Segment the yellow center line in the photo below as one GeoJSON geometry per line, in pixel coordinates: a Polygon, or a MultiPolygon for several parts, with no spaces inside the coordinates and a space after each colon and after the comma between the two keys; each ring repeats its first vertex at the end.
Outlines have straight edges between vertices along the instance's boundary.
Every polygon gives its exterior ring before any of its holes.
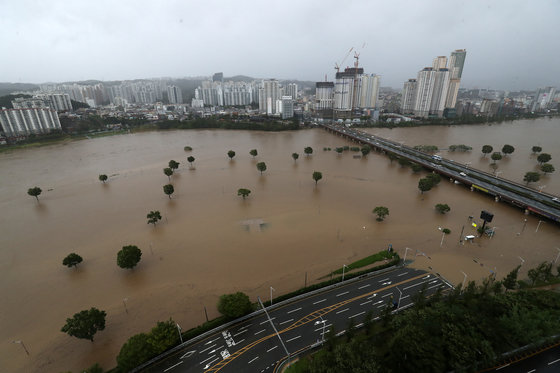
{"type": "MultiPolygon", "coordinates": [[[[325,315],[345,305],[355,301],[403,284],[407,283],[426,276],[429,273],[425,273],[406,280],[393,284],[387,286],[355,297],[315,311],[306,316],[284,329],[278,332],[280,334],[287,332],[317,319],[321,316],[325,315]]],[[[232,354],[227,358],[222,360],[205,371],[205,373],[210,372],[217,372],[234,360],[255,346],[272,337],[277,335],[273,333],[249,344],[232,354]]]]}

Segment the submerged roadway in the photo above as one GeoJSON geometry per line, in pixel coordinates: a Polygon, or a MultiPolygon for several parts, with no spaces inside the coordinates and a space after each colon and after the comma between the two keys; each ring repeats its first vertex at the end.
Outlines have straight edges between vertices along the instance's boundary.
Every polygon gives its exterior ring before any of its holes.
{"type": "Polygon", "coordinates": [[[262,312],[249,319],[220,330],[194,343],[186,342],[180,350],[146,368],[141,372],[167,372],[171,373],[202,372],[275,372],[281,362],[299,351],[318,345],[323,341],[324,335],[332,325],[337,333],[346,329],[352,319],[355,326],[361,326],[367,313],[371,311],[376,320],[388,306],[397,310],[412,306],[414,295],[424,288],[427,295],[433,294],[439,287],[443,290],[451,288],[449,284],[436,275],[423,271],[405,267],[349,281],[295,301],[267,308],[268,314],[262,312]]]}

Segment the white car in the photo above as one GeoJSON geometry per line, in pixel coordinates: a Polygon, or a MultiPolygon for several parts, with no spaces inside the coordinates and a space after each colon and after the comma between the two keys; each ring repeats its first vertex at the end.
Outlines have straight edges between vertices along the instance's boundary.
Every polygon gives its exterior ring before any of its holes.
{"type": "Polygon", "coordinates": [[[559,203],[560,203],[560,199],[556,197],[554,197],[553,196],[552,201],[559,203]]]}
{"type": "Polygon", "coordinates": [[[465,177],[467,176],[467,174],[463,172],[460,172],[459,175],[465,177]]]}

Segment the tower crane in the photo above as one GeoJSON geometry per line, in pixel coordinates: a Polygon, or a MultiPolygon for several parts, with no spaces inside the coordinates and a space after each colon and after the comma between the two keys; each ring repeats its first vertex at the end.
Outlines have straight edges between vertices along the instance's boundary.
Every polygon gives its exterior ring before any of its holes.
{"type": "Polygon", "coordinates": [[[353,50],[354,49],[352,46],[345,56],[341,61],[340,64],[335,62],[335,69],[338,74],[340,67],[346,60],[353,50]]]}

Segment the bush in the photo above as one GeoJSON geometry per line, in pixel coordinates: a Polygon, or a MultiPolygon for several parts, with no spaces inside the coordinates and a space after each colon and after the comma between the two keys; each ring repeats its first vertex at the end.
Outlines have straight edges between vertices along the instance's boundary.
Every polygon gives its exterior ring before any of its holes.
{"type": "Polygon", "coordinates": [[[218,307],[218,311],[223,315],[229,318],[234,319],[242,316],[251,312],[252,310],[252,305],[247,295],[241,292],[231,294],[227,294],[220,296],[218,307]]]}

